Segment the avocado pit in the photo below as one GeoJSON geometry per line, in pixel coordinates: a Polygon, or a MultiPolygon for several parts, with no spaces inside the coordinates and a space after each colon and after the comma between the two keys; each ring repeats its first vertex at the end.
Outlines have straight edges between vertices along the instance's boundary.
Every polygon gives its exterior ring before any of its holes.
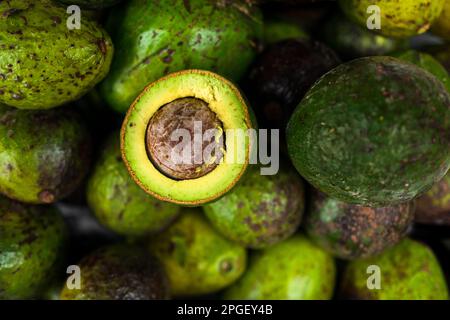
{"type": "Polygon", "coordinates": [[[177,99],[162,106],[151,118],[148,125],[146,135],[146,146],[148,157],[161,173],[171,178],[179,180],[195,179],[203,176],[214,170],[223,157],[224,144],[222,123],[214,112],[210,109],[205,101],[192,97],[177,99]]]}

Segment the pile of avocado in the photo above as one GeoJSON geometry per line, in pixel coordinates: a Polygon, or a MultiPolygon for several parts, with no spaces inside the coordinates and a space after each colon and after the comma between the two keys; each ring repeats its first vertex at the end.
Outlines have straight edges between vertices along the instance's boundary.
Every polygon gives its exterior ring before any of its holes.
{"type": "Polygon", "coordinates": [[[396,300],[449,300],[450,257],[450,3],[444,0],[338,0],[334,1],[294,0],[9,0],[0,2],[0,207],[0,300],[25,299],[82,300],[157,300],[179,298],[314,300],[343,299],[396,300]]]}

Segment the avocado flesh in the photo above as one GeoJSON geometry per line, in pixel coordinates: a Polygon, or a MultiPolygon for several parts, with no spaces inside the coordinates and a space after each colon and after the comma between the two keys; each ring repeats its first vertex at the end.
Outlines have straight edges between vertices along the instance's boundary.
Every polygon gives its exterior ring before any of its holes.
{"type": "Polygon", "coordinates": [[[119,244],[105,247],[98,249],[85,257],[77,264],[80,269],[82,279],[80,288],[69,288],[65,284],[60,295],[61,300],[161,300],[169,298],[169,290],[167,277],[160,263],[155,257],[151,256],[143,249],[129,245],[119,244]]]}
{"type": "Polygon", "coordinates": [[[46,109],[53,108],[78,99],[85,94],[107,75],[114,51],[109,36],[101,26],[87,17],[82,16],[80,29],[69,30],[66,22],[69,16],[66,12],[66,8],[55,4],[48,0],[37,1],[31,0],[0,1],[0,10],[3,14],[0,24],[0,38],[4,39],[0,53],[0,102],[21,109],[46,109]]]}
{"type": "Polygon", "coordinates": [[[91,137],[80,115],[72,108],[58,108],[50,110],[22,110],[0,105],[0,192],[9,197],[23,202],[36,204],[51,203],[59,200],[69,195],[80,185],[89,169],[91,152],[91,137]]]}
{"type": "Polygon", "coordinates": [[[242,0],[222,1],[198,0],[163,0],[159,1],[147,0],[129,0],[121,6],[113,8],[107,24],[114,43],[117,48],[110,73],[101,86],[102,95],[111,107],[118,112],[125,113],[133,101],[148,83],[152,82],[170,73],[188,69],[201,69],[213,71],[233,81],[238,81],[242,77],[258,50],[258,41],[262,36],[262,18],[258,8],[249,4],[242,0]]]}
{"type": "Polygon", "coordinates": [[[226,130],[231,129],[243,130],[245,135],[252,126],[248,109],[238,90],[229,82],[223,78],[211,72],[195,70],[186,70],[165,77],[149,85],[136,100],[129,110],[122,126],[121,137],[121,146],[123,158],[130,173],[133,178],[143,190],[162,200],[187,205],[196,205],[212,201],[228,191],[240,178],[246,169],[250,155],[250,139],[246,136],[240,139],[234,135],[228,136],[226,130]],[[192,97],[205,101],[221,122],[225,133],[225,153],[222,161],[211,172],[196,179],[177,180],[169,177],[159,171],[148,156],[146,138],[147,128],[151,118],[159,108],[175,100],[186,97],[192,97]]]}
{"type": "Polygon", "coordinates": [[[377,300],[444,300],[448,299],[448,291],[444,276],[440,266],[433,252],[425,245],[419,242],[409,239],[404,239],[403,241],[379,255],[373,258],[358,260],[349,263],[344,271],[341,288],[341,294],[343,298],[377,300]],[[369,266],[375,266],[379,267],[380,273],[380,289],[369,290],[367,286],[369,274],[367,270],[369,266]]]}
{"type": "Polygon", "coordinates": [[[57,276],[59,264],[62,260],[66,237],[66,230],[64,222],[59,213],[53,207],[45,206],[26,205],[0,196],[0,299],[34,299],[38,298],[47,285],[57,276]]]}
{"type": "Polygon", "coordinates": [[[227,289],[224,295],[225,299],[236,300],[324,300],[331,299],[334,288],[336,271],[333,257],[315,245],[308,239],[301,235],[296,235],[288,239],[268,248],[254,253],[249,260],[247,271],[237,282],[227,289]]]}
{"type": "Polygon", "coordinates": [[[351,61],[336,68],[325,75],[313,86],[299,105],[289,121],[287,132],[288,149],[293,163],[302,176],[319,190],[341,201],[369,206],[386,206],[408,201],[423,193],[444,176],[450,165],[450,96],[445,87],[436,77],[414,65],[391,57],[368,57],[351,61]]]}
{"type": "Polygon", "coordinates": [[[122,160],[120,152],[120,136],[118,132],[114,132],[110,137],[103,148],[100,158],[94,169],[92,174],[88,182],[86,193],[89,206],[99,221],[108,228],[119,234],[127,236],[140,236],[159,232],[172,223],[179,213],[179,207],[173,204],[161,201],[149,195],[136,185],[130,176],[122,160]]]}
{"type": "Polygon", "coordinates": [[[375,11],[368,12],[369,7],[376,5],[379,9],[380,21],[380,28],[373,31],[389,37],[404,38],[424,33],[430,28],[432,23],[438,18],[442,11],[446,0],[404,0],[400,1],[382,0],[339,0],[339,4],[347,16],[363,27],[367,28],[370,22],[372,21],[371,16],[375,14],[375,11]]]}
{"type": "Polygon", "coordinates": [[[245,272],[247,253],[245,248],[226,239],[210,225],[199,208],[184,208],[178,220],[162,233],[151,238],[148,247],[151,253],[160,259],[164,266],[170,282],[172,296],[179,297],[194,296],[213,293],[228,286],[239,278],[245,272]]]}

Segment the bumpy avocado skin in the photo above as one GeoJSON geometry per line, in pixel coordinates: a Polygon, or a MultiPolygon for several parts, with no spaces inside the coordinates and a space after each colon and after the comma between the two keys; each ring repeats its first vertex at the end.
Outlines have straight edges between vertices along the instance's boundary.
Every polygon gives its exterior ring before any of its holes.
{"type": "Polygon", "coordinates": [[[22,299],[37,298],[47,285],[56,275],[63,255],[66,236],[66,230],[63,220],[57,211],[51,207],[26,205],[0,196],[0,299],[22,299]]]}
{"type": "Polygon", "coordinates": [[[362,260],[356,260],[348,264],[343,274],[342,285],[340,289],[342,297],[353,299],[384,300],[443,300],[448,299],[448,291],[443,273],[439,264],[433,252],[425,245],[410,239],[405,239],[394,247],[375,257],[362,260]],[[380,271],[381,289],[368,289],[367,285],[368,279],[372,274],[366,271],[369,266],[378,266],[380,271]]]}
{"type": "Polygon", "coordinates": [[[420,52],[413,50],[408,50],[406,51],[398,52],[391,55],[401,60],[409,62],[414,64],[426,70],[438,78],[445,86],[450,93],[450,77],[446,69],[432,56],[426,53],[420,52]]]}
{"type": "Polygon", "coordinates": [[[297,235],[289,239],[264,250],[254,253],[249,262],[248,270],[240,279],[225,292],[225,299],[237,300],[241,299],[250,300],[324,300],[331,299],[334,289],[336,269],[333,259],[330,255],[315,245],[303,235],[297,235]]]}
{"type": "Polygon", "coordinates": [[[368,57],[351,61],[332,70],[316,83],[297,108],[289,122],[287,130],[287,138],[289,153],[295,166],[302,176],[319,190],[341,201],[368,206],[386,206],[408,201],[423,193],[446,174],[450,164],[450,96],[445,87],[436,77],[412,64],[390,57],[368,57]]]}
{"type": "Polygon", "coordinates": [[[294,233],[300,224],[304,209],[305,200],[303,183],[298,175],[294,171],[282,168],[276,175],[261,175],[259,166],[251,166],[237,186],[231,191],[217,201],[204,206],[204,211],[214,227],[227,238],[249,248],[263,248],[286,239],[294,233]]]}
{"type": "Polygon", "coordinates": [[[353,259],[370,257],[380,253],[387,248],[392,246],[399,242],[406,234],[413,221],[414,215],[414,204],[409,202],[388,207],[373,208],[350,204],[333,199],[318,191],[314,191],[311,197],[305,227],[309,236],[319,245],[326,250],[336,256],[345,259],[353,259]]]}
{"type": "Polygon", "coordinates": [[[257,57],[249,72],[248,76],[243,85],[253,107],[261,128],[272,128],[284,130],[287,122],[293,111],[308,90],[321,76],[341,63],[335,52],[320,42],[295,39],[289,39],[272,44],[267,47],[262,54],[257,57]]]}
{"type": "Polygon", "coordinates": [[[447,40],[450,40],[450,3],[449,1],[445,1],[444,7],[439,17],[435,22],[432,27],[432,32],[441,37],[447,40]]]}
{"type": "Polygon", "coordinates": [[[0,36],[5,39],[0,45],[0,102],[12,106],[22,109],[45,109],[52,108],[77,99],[94,87],[107,73],[112,59],[113,49],[111,41],[107,33],[96,23],[83,16],[81,20],[81,29],[69,30],[66,23],[69,16],[66,12],[66,7],[57,5],[48,0],[37,1],[29,0],[0,1],[0,11],[2,15],[0,22],[0,36]]]}
{"type": "Polygon", "coordinates": [[[60,108],[46,111],[36,110],[21,110],[0,105],[0,192],[9,197],[24,202],[37,204],[42,203],[52,203],[68,195],[78,187],[89,169],[91,149],[90,136],[79,114],[68,108],[60,108]]]}
{"type": "Polygon", "coordinates": [[[117,4],[123,0],[55,0],[53,1],[58,2],[62,4],[71,5],[78,5],[82,7],[82,8],[93,9],[100,9],[109,7],[114,5],[117,4]]]}
{"type": "Polygon", "coordinates": [[[137,186],[129,175],[127,170],[122,160],[120,150],[120,138],[117,131],[109,138],[95,167],[93,173],[88,182],[87,193],[87,198],[89,206],[101,223],[119,234],[130,236],[141,236],[147,234],[156,233],[162,230],[170,224],[178,215],[180,210],[179,206],[158,200],[149,195],[137,186]]]}
{"type": "Polygon", "coordinates": [[[177,221],[161,234],[151,239],[149,246],[151,252],[161,260],[168,275],[173,296],[192,296],[212,293],[228,286],[242,275],[246,267],[246,250],[239,245],[228,241],[215,231],[204,217],[200,209],[186,208],[177,221]]]}
{"type": "Polygon", "coordinates": [[[346,59],[352,59],[367,56],[384,55],[390,52],[408,48],[408,41],[386,37],[372,32],[366,28],[354,23],[341,14],[337,14],[325,22],[322,33],[324,42],[336,51],[342,57],[346,59]]]}
{"type": "Polygon", "coordinates": [[[81,278],[81,289],[70,289],[65,285],[60,296],[61,300],[160,300],[169,298],[169,290],[168,281],[164,271],[159,261],[155,258],[151,256],[143,249],[127,245],[119,244],[98,249],[89,255],[83,258],[79,263],[81,278]]]}
{"type": "Polygon", "coordinates": [[[404,0],[400,1],[384,0],[339,0],[339,4],[348,17],[352,19],[363,27],[367,27],[367,22],[369,18],[374,12],[367,13],[369,7],[375,5],[380,8],[381,28],[373,30],[385,36],[403,38],[421,34],[427,31],[433,22],[438,18],[441,13],[446,0],[404,0]]]}
{"type": "Polygon", "coordinates": [[[416,200],[416,212],[415,221],[420,223],[442,225],[450,225],[450,174],[448,173],[442,180],[437,183],[423,195],[416,200]]]}
{"type": "Polygon", "coordinates": [[[231,80],[237,81],[243,74],[257,52],[257,40],[262,37],[262,27],[261,16],[257,8],[249,5],[242,0],[222,1],[198,0],[163,0],[159,1],[147,0],[130,0],[123,5],[115,8],[108,21],[113,40],[117,48],[111,71],[101,88],[103,95],[111,107],[120,112],[125,112],[133,101],[147,84],[169,73],[186,69],[201,69],[213,71],[231,80]]]}

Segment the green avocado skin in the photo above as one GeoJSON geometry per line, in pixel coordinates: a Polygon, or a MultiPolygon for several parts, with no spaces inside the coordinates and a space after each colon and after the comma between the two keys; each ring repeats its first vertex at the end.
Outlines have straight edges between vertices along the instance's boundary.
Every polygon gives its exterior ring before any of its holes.
{"type": "Polygon", "coordinates": [[[322,33],[325,43],[335,50],[343,57],[350,59],[367,56],[382,55],[398,50],[407,48],[408,42],[409,41],[390,38],[372,32],[366,28],[360,26],[347,19],[343,15],[339,14],[334,16],[325,23],[322,33]]]}
{"type": "Polygon", "coordinates": [[[0,196],[0,299],[26,299],[37,298],[51,280],[57,275],[58,267],[62,260],[66,234],[66,229],[62,217],[53,207],[26,205],[0,196]]]}
{"type": "Polygon", "coordinates": [[[380,29],[372,30],[386,36],[401,38],[409,37],[424,33],[429,29],[431,25],[439,16],[442,11],[444,4],[446,0],[350,0],[339,0],[339,4],[348,17],[352,19],[363,27],[367,27],[367,24],[375,11],[369,11],[370,7],[375,5],[379,8],[380,20],[380,29]]]}
{"type": "Polygon", "coordinates": [[[368,259],[360,260],[356,260],[348,264],[343,274],[342,285],[340,289],[340,295],[345,298],[356,299],[381,300],[446,300],[449,296],[444,276],[440,266],[433,252],[426,246],[416,241],[409,239],[404,239],[402,242],[378,256],[368,259]],[[381,289],[375,289],[371,290],[367,288],[368,278],[372,275],[366,271],[368,267],[373,265],[378,266],[380,271],[380,281],[381,289]]]}
{"type": "Polygon", "coordinates": [[[218,200],[203,207],[206,215],[216,229],[227,238],[249,248],[263,248],[286,239],[294,233],[300,224],[304,208],[304,188],[302,180],[294,170],[282,169],[275,175],[261,175],[259,166],[251,166],[237,186],[230,192],[218,200]]]}
{"type": "Polygon", "coordinates": [[[155,258],[149,255],[144,249],[127,245],[119,244],[98,249],[81,260],[78,265],[80,269],[81,279],[81,285],[80,289],[68,289],[67,283],[62,290],[60,296],[61,300],[160,300],[169,298],[169,290],[168,281],[164,271],[159,261],[155,258]]]}
{"type": "Polygon", "coordinates": [[[412,50],[406,50],[408,51],[403,51],[392,54],[392,56],[404,61],[412,63],[426,70],[432,74],[442,82],[450,93],[450,77],[447,71],[441,63],[429,54],[412,50]]]}
{"type": "Polygon", "coordinates": [[[331,299],[334,288],[336,270],[333,258],[327,253],[313,244],[305,236],[297,235],[269,248],[254,253],[249,262],[248,270],[238,281],[225,292],[224,298],[232,300],[323,300],[331,299]]]}
{"type": "Polygon", "coordinates": [[[176,222],[163,232],[150,240],[149,247],[150,252],[159,258],[162,262],[169,278],[172,295],[176,297],[196,296],[215,292],[228,286],[239,278],[245,270],[247,253],[245,249],[239,245],[229,241],[216,232],[208,222],[199,208],[185,208],[176,222]]]}
{"type": "Polygon", "coordinates": [[[450,96],[445,87],[436,77],[414,65],[391,57],[368,57],[358,59],[339,66],[322,77],[310,90],[295,111],[288,124],[287,131],[288,151],[295,166],[302,176],[316,188],[332,197],[342,201],[367,206],[386,206],[408,201],[428,190],[431,186],[445,175],[450,165],[450,96]]]}
{"type": "Polygon", "coordinates": [[[71,5],[78,5],[88,9],[100,9],[109,7],[117,4],[123,0],[55,0],[55,2],[58,2],[62,4],[71,5]]]}
{"type": "Polygon", "coordinates": [[[120,140],[119,133],[115,132],[109,139],[103,149],[102,154],[94,169],[93,173],[88,182],[87,193],[87,198],[89,206],[101,223],[117,233],[128,236],[141,236],[147,234],[156,233],[162,230],[170,224],[178,215],[180,211],[180,207],[169,203],[163,202],[147,194],[137,186],[129,175],[127,170],[122,160],[120,150],[120,140]]]}
{"type": "Polygon", "coordinates": [[[133,101],[148,84],[169,73],[186,69],[201,69],[213,71],[231,80],[237,81],[244,73],[257,52],[257,40],[262,37],[262,23],[260,11],[241,0],[223,1],[199,0],[163,0],[159,1],[147,0],[129,0],[128,2],[113,9],[108,21],[114,43],[117,49],[110,73],[101,86],[102,94],[112,108],[119,112],[125,113],[133,101]]]}
{"type": "Polygon", "coordinates": [[[310,198],[310,204],[306,218],[305,228],[309,236],[320,246],[337,257],[348,259],[364,258],[376,255],[399,242],[406,234],[414,219],[414,203],[409,202],[391,206],[374,208],[345,203],[327,196],[315,190],[310,198]]]}
{"type": "Polygon", "coordinates": [[[5,40],[0,44],[0,102],[12,106],[22,109],[47,109],[56,107],[79,98],[86,93],[107,75],[112,58],[113,50],[111,41],[108,35],[98,24],[83,16],[81,20],[81,29],[68,30],[66,22],[69,17],[64,6],[59,6],[48,0],[37,1],[27,0],[0,1],[0,37],[5,40]]]}
{"type": "Polygon", "coordinates": [[[0,192],[9,197],[23,202],[36,204],[54,202],[68,195],[78,187],[89,169],[91,149],[91,138],[78,113],[68,108],[60,108],[46,111],[36,110],[21,110],[0,105],[0,192]]]}

